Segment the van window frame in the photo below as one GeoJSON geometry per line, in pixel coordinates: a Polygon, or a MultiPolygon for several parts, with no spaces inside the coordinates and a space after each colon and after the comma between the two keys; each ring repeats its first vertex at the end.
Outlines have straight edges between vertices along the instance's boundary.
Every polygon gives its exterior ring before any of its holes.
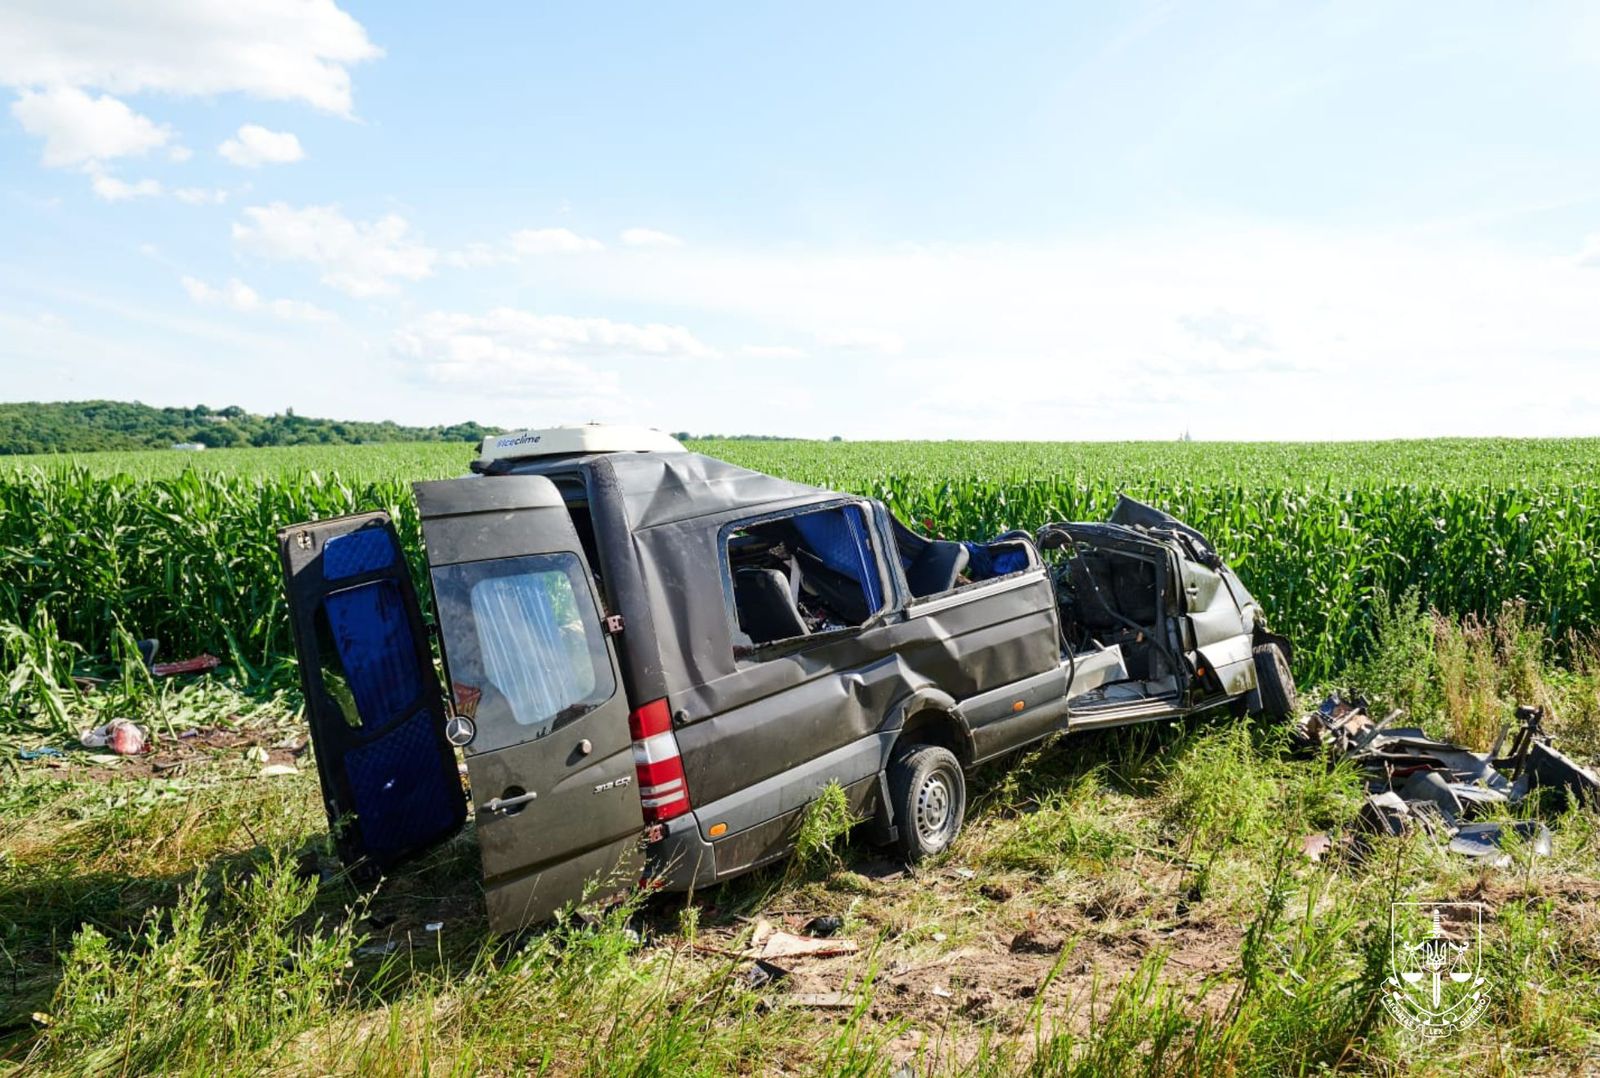
{"type": "Polygon", "coordinates": [[[723,595],[723,605],[731,650],[737,666],[755,665],[855,635],[879,623],[903,605],[902,587],[898,574],[891,570],[885,558],[884,538],[874,503],[868,499],[842,497],[738,517],[721,523],[717,532],[717,548],[723,595]],[[882,595],[881,606],[859,624],[818,633],[787,637],[747,647],[736,643],[742,631],[739,624],[728,541],[735,532],[766,523],[851,507],[861,511],[882,595]]]}

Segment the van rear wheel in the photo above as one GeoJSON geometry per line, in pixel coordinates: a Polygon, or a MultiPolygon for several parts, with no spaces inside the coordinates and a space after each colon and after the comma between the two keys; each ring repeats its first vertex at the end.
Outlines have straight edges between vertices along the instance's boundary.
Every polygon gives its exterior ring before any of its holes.
{"type": "Polygon", "coordinates": [[[897,754],[889,766],[887,777],[897,831],[897,844],[907,863],[915,863],[941,852],[949,846],[964,822],[966,794],[964,777],[959,761],[949,750],[940,746],[923,744],[913,746],[897,754]]]}

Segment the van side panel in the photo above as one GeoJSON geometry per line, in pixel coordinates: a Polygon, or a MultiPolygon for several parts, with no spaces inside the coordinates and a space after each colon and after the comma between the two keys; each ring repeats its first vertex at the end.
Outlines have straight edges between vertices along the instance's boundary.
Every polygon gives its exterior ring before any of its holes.
{"type": "MultiPolygon", "coordinates": [[[[813,759],[880,729],[899,701],[918,689],[934,687],[960,700],[1060,669],[1054,593],[1042,568],[1019,578],[974,587],[917,610],[917,606],[856,634],[760,662],[749,662],[714,680],[674,694],[673,704],[686,714],[677,734],[692,795],[699,806],[813,759]]],[[[698,642],[725,641],[730,669],[734,666],[726,616],[701,624],[698,642]]]]}

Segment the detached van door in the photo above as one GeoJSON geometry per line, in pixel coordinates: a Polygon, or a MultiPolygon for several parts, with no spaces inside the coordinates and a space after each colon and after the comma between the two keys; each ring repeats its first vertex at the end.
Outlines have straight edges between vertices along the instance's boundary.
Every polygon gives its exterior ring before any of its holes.
{"type": "Polygon", "coordinates": [[[279,532],[278,539],[310,730],[331,830],[341,859],[359,875],[392,867],[453,834],[465,820],[465,801],[452,748],[444,737],[444,704],[409,569],[389,518],[381,512],[297,525],[279,532]]]}
{"type": "Polygon", "coordinates": [[[635,779],[628,706],[611,640],[573,521],[556,486],[543,476],[472,477],[415,484],[452,697],[451,738],[465,753],[475,808],[490,923],[495,931],[507,931],[544,919],[570,900],[603,897],[637,884],[642,868],[643,813],[635,779]]]}

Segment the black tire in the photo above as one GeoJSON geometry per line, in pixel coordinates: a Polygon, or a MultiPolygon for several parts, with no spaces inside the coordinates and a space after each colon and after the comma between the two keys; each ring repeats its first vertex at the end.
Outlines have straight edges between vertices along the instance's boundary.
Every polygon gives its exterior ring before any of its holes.
{"type": "Polygon", "coordinates": [[[907,863],[915,863],[942,852],[954,840],[964,821],[966,794],[964,776],[959,761],[950,751],[940,746],[919,744],[898,752],[888,768],[887,776],[897,832],[897,847],[907,863]]]}
{"type": "Polygon", "coordinates": [[[1298,713],[1298,697],[1289,663],[1282,649],[1273,643],[1266,643],[1253,648],[1253,657],[1261,703],[1261,715],[1274,720],[1290,720],[1298,713]]]}

